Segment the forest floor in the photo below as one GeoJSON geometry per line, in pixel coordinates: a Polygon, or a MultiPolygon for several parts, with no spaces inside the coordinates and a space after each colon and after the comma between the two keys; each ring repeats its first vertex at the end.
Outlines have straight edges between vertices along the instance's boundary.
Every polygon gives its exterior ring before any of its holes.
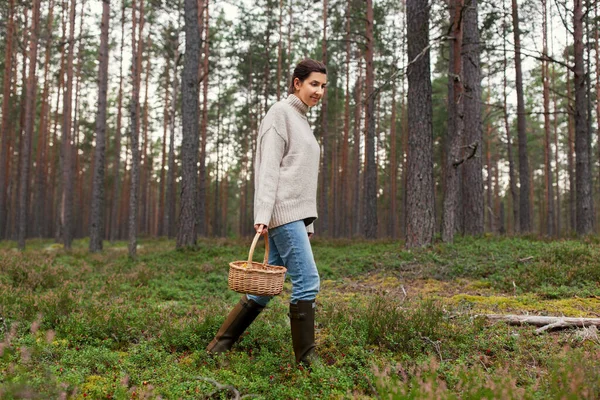
{"type": "Polygon", "coordinates": [[[229,353],[215,358],[204,351],[239,295],[227,289],[228,262],[245,259],[250,244],[238,239],[202,239],[195,250],[177,251],[170,240],[141,240],[136,262],[128,259],[126,242],[106,243],[103,252],[89,255],[86,240],[76,241],[69,253],[50,241],[30,240],[26,251],[20,253],[13,242],[0,242],[0,399],[26,398],[121,399],[139,398],[194,399],[241,398],[274,399],[483,399],[600,399],[600,337],[595,326],[537,333],[534,326],[489,321],[486,314],[509,314],[600,318],[600,241],[598,237],[552,241],[534,237],[487,237],[458,239],[453,245],[438,243],[428,249],[408,251],[399,242],[315,239],[312,244],[321,276],[321,292],[317,300],[316,335],[320,359],[310,371],[294,365],[287,308],[291,288],[289,282],[229,353]]]}

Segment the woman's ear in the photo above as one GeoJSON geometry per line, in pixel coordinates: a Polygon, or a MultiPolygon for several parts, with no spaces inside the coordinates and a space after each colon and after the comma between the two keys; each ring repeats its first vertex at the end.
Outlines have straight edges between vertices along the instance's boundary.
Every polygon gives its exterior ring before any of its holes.
{"type": "Polygon", "coordinates": [[[295,90],[299,90],[300,86],[301,86],[301,82],[300,82],[299,78],[294,78],[294,82],[293,80],[294,85],[293,85],[295,90]]]}

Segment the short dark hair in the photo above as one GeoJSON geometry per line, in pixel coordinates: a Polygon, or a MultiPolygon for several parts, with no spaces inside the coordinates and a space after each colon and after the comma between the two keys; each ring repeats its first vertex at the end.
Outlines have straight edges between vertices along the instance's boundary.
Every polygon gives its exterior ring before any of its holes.
{"type": "Polygon", "coordinates": [[[294,82],[297,77],[301,83],[313,72],[317,72],[320,73],[327,74],[327,72],[325,64],[319,61],[312,59],[307,58],[299,62],[294,69],[292,77],[289,88],[289,94],[293,94],[295,91],[294,82]]]}

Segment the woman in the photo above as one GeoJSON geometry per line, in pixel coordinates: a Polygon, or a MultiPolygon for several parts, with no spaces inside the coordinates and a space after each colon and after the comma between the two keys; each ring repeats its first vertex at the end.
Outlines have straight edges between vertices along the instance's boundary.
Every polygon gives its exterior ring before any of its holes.
{"type": "MultiPolygon", "coordinates": [[[[269,231],[269,264],[286,266],[292,283],[292,292],[289,307],[293,347],[297,363],[308,365],[315,356],[314,323],[316,295],[319,291],[320,282],[309,239],[313,232],[313,223],[317,218],[316,201],[320,148],[309,125],[306,115],[309,108],[315,106],[323,96],[327,80],[325,64],[306,58],[296,66],[293,74],[288,97],[272,106],[263,120],[259,129],[255,167],[255,188],[254,211],[256,232],[266,235],[269,231]]],[[[208,352],[219,353],[227,351],[270,301],[271,297],[244,295],[231,312],[208,347],[208,352]]]]}

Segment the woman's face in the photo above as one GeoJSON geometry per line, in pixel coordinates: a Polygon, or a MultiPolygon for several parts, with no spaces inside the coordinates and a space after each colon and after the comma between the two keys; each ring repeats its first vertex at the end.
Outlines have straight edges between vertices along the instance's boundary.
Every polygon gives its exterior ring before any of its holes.
{"type": "Polygon", "coordinates": [[[297,78],[295,78],[294,85],[295,91],[295,95],[301,99],[307,106],[312,107],[316,105],[322,97],[327,83],[327,75],[319,72],[313,72],[302,82],[297,78]]]}

